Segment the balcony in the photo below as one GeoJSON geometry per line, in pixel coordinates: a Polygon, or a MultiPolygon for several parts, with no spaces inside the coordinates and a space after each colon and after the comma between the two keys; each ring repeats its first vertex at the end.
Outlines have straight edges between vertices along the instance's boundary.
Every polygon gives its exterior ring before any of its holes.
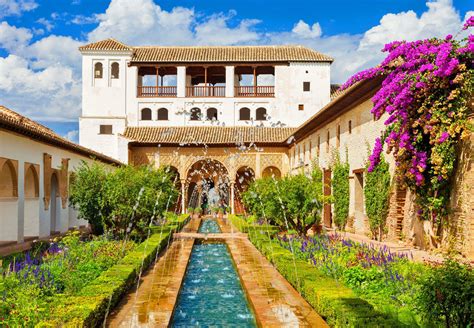
{"type": "Polygon", "coordinates": [[[177,95],[177,86],[139,86],[137,92],[138,97],[176,97],[177,95]]]}
{"type": "Polygon", "coordinates": [[[225,86],[187,86],[186,89],[186,97],[225,97],[225,86]]]}
{"type": "Polygon", "coordinates": [[[238,86],[236,87],[235,88],[235,97],[274,97],[274,86],[238,86]]]}

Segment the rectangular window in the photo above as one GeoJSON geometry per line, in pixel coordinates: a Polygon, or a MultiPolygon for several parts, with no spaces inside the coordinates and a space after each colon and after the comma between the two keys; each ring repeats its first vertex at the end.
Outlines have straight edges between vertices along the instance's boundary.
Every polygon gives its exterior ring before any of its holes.
{"type": "Polygon", "coordinates": [[[352,122],[353,121],[349,120],[348,125],[348,131],[350,135],[352,132],[352,122]]]}
{"type": "Polygon", "coordinates": [[[340,125],[338,125],[337,128],[337,140],[336,147],[339,148],[340,146],[340,136],[341,132],[340,129],[340,125]]]}
{"type": "Polygon", "coordinates": [[[330,132],[328,129],[327,134],[326,149],[326,153],[329,153],[330,137],[330,132]]]}
{"type": "Polygon", "coordinates": [[[304,109],[304,104],[299,104],[298,106],[298,110],[301,111],[305,110],[304,109]]]}
{"type": "Polygon", "coordinates": [[[309,92],[310,90],[310,82],[303,82],[303,91],[305,92],[309,92]]]}
{"type": "Polygon", "coordinates": [[[320,154],[320,140],[321,142],[320,137],[318,134],[317,143],[317,155],[319,158],[320,154]]]}
{"type": "Polygon", "coordinates": [[[104,134],[108,135],[112,134],[112,125],[100,125],[100,130],[99,134],[104,134]]]}

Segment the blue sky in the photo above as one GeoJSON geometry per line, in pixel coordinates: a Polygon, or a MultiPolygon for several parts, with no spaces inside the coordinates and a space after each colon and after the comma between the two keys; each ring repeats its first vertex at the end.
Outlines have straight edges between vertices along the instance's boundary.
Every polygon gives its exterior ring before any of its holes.
{"type": "Polygon", "coordinates": [[[333,56],[332,81],[338,83],[343,82],[353,73],[376,64],[383,58],[379,51],[384,44],[395,39],[417,39],[456,33],[467,16],[473,15],[473,0],[436,0],[430,1],[412,0],[306,1],[301,0],[285,1],[280,0],[266,1],[251,0],[229,1],[202,0],[198,1],[142,0],[0,0],[0,103],[47,125],[62,135],[77,141],[77,122],[81,106],[81,86],[79,45],[109,37],[114,37],[131,45],[154,44],[172,45],[199,44],[303,44],[333,56]]]}

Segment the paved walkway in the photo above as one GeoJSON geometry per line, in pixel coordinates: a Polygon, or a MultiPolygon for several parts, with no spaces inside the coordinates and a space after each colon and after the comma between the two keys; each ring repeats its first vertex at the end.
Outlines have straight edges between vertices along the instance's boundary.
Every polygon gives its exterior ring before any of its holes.
{"type": "Polygon", "coordinates": [[[254,309],[259,324],[263,327],[329,327],[325,322],[305,300],[301,296],[262,255],[248,239],[234,238],[226,241],[227,242],[243,284],[254,309]]]}
{"type": "Polygon", "coordinates": [[[152,269],[145,273],[138,288],[133,290],[125,296],[120,305],[112,312],[107,321],[107,327],[168,327],[171,318],[195,239],[222,240],[227,243],[243,285],[255,314],[259,326],[264,327],[329,327],[324,321],[285,279],[278,272],[258,250],[251,244],[246,235],[239,232],[225,219],[217,219],[222,234],[204,234],[196,233],[202,220],[193,218],[183,229],[180,233],[175,233],[172,244],[161,256],[152,269]]]}

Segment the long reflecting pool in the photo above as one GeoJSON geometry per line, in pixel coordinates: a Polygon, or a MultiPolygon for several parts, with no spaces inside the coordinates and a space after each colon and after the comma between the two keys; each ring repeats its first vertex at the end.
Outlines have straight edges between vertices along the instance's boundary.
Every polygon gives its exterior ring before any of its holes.
{"type": "Polygon", "coordinates": [[[221,230],[218,224],[215,220],[209,219],[204,219],[201,224],[198,231],[200,233],[221,233],[221,230]]]}
{"type": "Polygon", "coordinates": [[[240,327],[256,327],[255,317],[251,310],[227,246],[223,243],[204,243],[194,245],[184,279],[176,304],[171,322],[171,327],[207,327],[211,326],[240,327]]]}

